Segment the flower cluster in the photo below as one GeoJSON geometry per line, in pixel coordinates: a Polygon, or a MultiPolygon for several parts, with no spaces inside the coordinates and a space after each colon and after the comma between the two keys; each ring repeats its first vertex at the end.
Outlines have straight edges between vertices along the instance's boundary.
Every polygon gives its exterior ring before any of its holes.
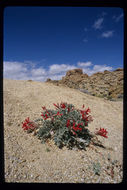
{"type": "Polygon", "coordinates": [[[82,106],[82,110],[78,109],[75,108],[72,104],[68,104],[65,102],[60,102],[62,103],[52,104],[55,106],[56,110],[49,110],[44,106],[42,107],[43,111],[41,115],[43,119],[43,127],[39,130],[38,134],[40,139],[49,138],[50,136],[50,134],[54,134],[54,140],[55,142],[58,146],[72,144],[73,144],[75,140],[75,144],[76,143],[76,139],[77,137],[87,139],[86,142],[90,138],[89,131],[87,127],[89,122],[92,121],[92,117],[89,115],[90,111],[90,108],[84,109],[84,105],[82,106]]]}
{"type": "MultiPolygon", "coordinates": [[[[43,119],[36,119],[40,121],[41,121],[41,127],[39,123],[39,130],[36,130],[38,138],[42,140],[42,142],[46,142],[48,138],[53,138],[53,139],[55,143],[58,147],[66,146],[68,147],[77,146],[80,148],[85,148],[85,146],[89,145],[90,141],[93,136],[90,132],[88,128],[88,124],[92,121],[93,121],[92,116],[88,114],[91,112],[90,108],[85,109],[85,107],[83,103],[82,109],[76,109],[73,104],[68,104],[65,102],[60,102],[62,103],[52,104],[54,105],[56,109],[54,110],[47,109],[44,105],[42,108],[43,110],[41,114],[42,118],[43,119]]],[[[38,129],[38,127],[35,122],[31,121],[30,120],[28,116],[23,123],[22,128],[25,130],[30,131],[28,130],[32,131],[37,127],[38,129]]],[[[107,133],[106,129],[102,128],[103,129],[100,128],[95,134],[100,135],[106,138],[107,138],[107,133]]]]}
{"type": "Polygon", "coordinates": [[[22,128],[25,130],[32,130],[33,131],[36,127],[37,129],[37,126],[34,122],[30,121],[29,116],[28,119],[27,117],[23,123],[22,121],[22,128]]]}
{"type": "Polygon", "coordinates": [[[106,129],[102,128],[99,129],[99,131],[97,127],[96,129],[98,130],[94,133],[97,135],[104,136],[102,137],[108,138],[107,133],[108,133],[106,129]]]}
{"type": "MultiPolygon", "coordinates": [[[[76,110],[73,105],[61,102],[59,105],[59,103],[55,104],[55,103],[53,104],[56,108],[59,111],[53,112],[50,111],[52,110],[47,110],[45,106],[41,108],[44,110],[41,115],[44,120],[50,119],[51,120],[54,122],[59,119],[66,118],[66,124],[65,126],[71,131],[73,135],[76,135],[79,131],[83,131],[83,128],[88,125],[89,122],[92,121],[92,117],[89,115],[88,114],[90,113],[90,109],[88,108],[84,110],[76,110]],[[58,116],[60,117],[55,117],[58,116]],[[76,119],[75,117],[76,115],[76,119]]],[[[84,105],[81,107],[84,108],[84,105]]]]}
{"type": "Polygon", "coordinates": [[[70,120],[67,120],[67,122],[66,126],[69,128],[71,128],[71,133],[72,131],[73,135],[76,135],[76,131],[82,131],[82,127],[79,126],[83,126],[83,123],[78,123],[77,126],[74,120],[72,126],[71,125],[70,120]]]}
{"type": "Polygon", "coordinates": [[[62,103],[62,101],[59,105],[59,103],[55,104],[56,103],[52,104],[58,109],[62,108],[65,109],[66,108],[66,104],[65,106],[66,103],[62,103]]]}
{"type": "MultiPolygon", "coordinates": [[[[43,113],[41,115],[44,120],[48,119],[52,119],[53,120],[55,116],[62,116],[64,114],[62,114],[58,111],[57,113],[53,115],[50,113],[45,109],[45,112],[41,112],[43,113]]],[[[42,108],[43,108],[43,107],[42,106],[42,108]]]]}

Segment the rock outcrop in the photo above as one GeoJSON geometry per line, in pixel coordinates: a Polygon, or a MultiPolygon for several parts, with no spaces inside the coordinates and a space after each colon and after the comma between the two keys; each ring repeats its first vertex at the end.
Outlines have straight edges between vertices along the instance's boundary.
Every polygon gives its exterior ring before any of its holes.
{"type": "Polygon", "coordinates": [[[51,79],[47,79],[46,83],[47,82],[50,82],[55,84],[58,85],[62,85],[77,89],[85,93],[90,94],[94,96],[103,97],[110,99],[119,99],[123,98],[123,69],[119,68],[114,71],[111,72],[106,70],[103,72],[99,72],[92,74],[94,75],[88,76],[87,74],[83,73],[82,69],[75,69],[67,71],[66,76],[59,80],[52,81],[51,79]]]}

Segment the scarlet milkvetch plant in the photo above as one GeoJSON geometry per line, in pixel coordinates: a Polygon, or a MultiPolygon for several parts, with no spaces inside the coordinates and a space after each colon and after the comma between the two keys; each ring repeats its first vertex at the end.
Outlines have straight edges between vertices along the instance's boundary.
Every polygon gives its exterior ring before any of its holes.
{"type": "Polygon", "coordinates": [[[65,102],[60,102],[62,103],[53,104],[55,108],[55,110],[50,110],[45,108],[47,107],[42,107],[43,111],[41,115],[43,120],[43,126],[39,129],[38,133],[38,137],[43,141],[41,142],[45,142],[47,139],[52,137],[55,143],[58,147],[61,147],[66,146],[70,148],[73,146],[78,146],[79,148],[83,148],[89,144],[91,137],[88,127],[88,123],[92,121],[92,118],[90,114],[89,116],[90,110],[89,108],[85,109],[83,104],[81,111],[80,109],[76,109],[73,104],[68,104],[65,102]]]}
{"type": "MultiPolygon", "coordinates": [[[[65,102],[60,102],[62,103],[53,104],[56,110],[52,110],[48,109],[44,106],[42,108],[41,119],[38,119],[33,122],[28,118],[24,121],[23,126],[22,126],[24,130],[30,131],[30,132],[39,127],[37,126],[39,125],[35,125],[36,121],[41,121],[41,124],[37,132],[37,135],[43,144],[44,143],[46,142],[48,138],[52,138],[57,146],[60,148],[64,147],[62,146],[67,146],[68,148],[72,148],[76,146],[81,149],[85,149],[85,147],[89,145],[93,136],[93,134],[89,131],[88,126],[88,124],[92,121],[93,121],[92,117],[89,113],[91,112],[90,108],[85,109],[85,107],[83,104],[82,109],[76,109],[73,104],[69,104],[65,102]]],[[[100,135],[107,138],[106,133],[107,135],[107,130],[99,128],[101,129],[96,132],[97,135],[100,135]]]]}

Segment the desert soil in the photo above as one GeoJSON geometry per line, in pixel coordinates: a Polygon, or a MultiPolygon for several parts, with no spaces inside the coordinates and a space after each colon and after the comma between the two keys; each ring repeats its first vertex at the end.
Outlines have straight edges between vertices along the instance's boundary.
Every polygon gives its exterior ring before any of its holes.
{"type": "Polygon", "coordinates": [[[72,89],[65,87],[56,86],[52,84],[48,83],[32,81],[33,82],[25,81],[20,81],[4,79],[4,142],[5,178],[5,182],[16,182],[55,183],[119,183],[122,181],[123,171],[123,101],[119,101],[115,102],[92,96],[83,93],[75,89],[72,89]],[[83,104],[91,109],[91,114],[94,120],[89,125],[89,131],[94,132],[96,128],[106,128],[108,132],[108,138],[98,136],[99,139],[106,148],[103,148],[98,146],[92,145],[84,150],[72,149],[74,150],[69,150],[65,147],[62,149],[57,148],[52,142],[46,144],[42,144],[40,140],[32,133],[28,134],[22,128],[22,122],[28,117],[33,120],[41,118],[42,106],[45,106],[49,109],[54,109],[53,103],[59,103],[62,102],[72,103],[77,108],[81,109],[83,104]],[[97,168],[97,163],[100,163],[100,169],[97,168]],[[98,169],[98,174],[94,171],[98,169]]]}

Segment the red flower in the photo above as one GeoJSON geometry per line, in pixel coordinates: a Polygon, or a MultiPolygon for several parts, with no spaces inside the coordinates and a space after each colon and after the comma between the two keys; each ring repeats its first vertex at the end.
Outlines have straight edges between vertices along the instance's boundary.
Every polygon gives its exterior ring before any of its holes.
{"type": "Polygon", "coordinates": [[[83,108],[85,107],[83,103],[82,109],[83,108]]]}
{"type": "Polygon", "coordinates": [[[75,135],[77,134],[73,131],[71,132],[75,135]]]}
{"type": "Polygon", "coordinates": [[[24,122],[21,123],[23,124],[22,127],[24,130],[33,129],[36,127],[33,122],[30,121],[29,118],[30,117],[26,118],[24,122]]]}
{"type": "Polygon", "coordinates": [[[88,108],[89,109],[85,110],[85,113],[87,114],[92,111],[88,108]]]}
{"type": "Polygon", "coordinates": [[[72,127],[75,131],[80,130],[81,132],[82,128],[78,127],[81,125],[79,123],[76,127],[75,125],[75,121],[73,124],[73,127],[72,127]]]}
{"type": "Polygon", "coordinates": [[[85,111],[84,110],[80,110],[81,116],[82,114],[82,118],[84,121],[85,118],[85,114],[84,116],[85,111]]]}
{"type": "Polygon", "coordinates": [[[75,126],[75,122],[73,122],[73,127],[71,127],[75,130],[76,130],[75,126]]]}
{"type": "Polygon", "coordinates": [[[45,120],[49,118],[49,117],[46,113],[44,116],[43,112],[41,115],[43,118],[45,120]]]}
{"type": "Polygon", "coordinates": [[[108,132],[107,131],[106,129],[102,128],[100,128],[96,133],[95,131],[96,134],[102,136],[106,138],[109,138],[106,136],[108,132]]]}
{"type": "Polygon", "coordinates": [[[83,114],[86,112],[84,110],[80,110],[80,113],[83,114]]]}
{"type": "Polygon", "coordinates": [[[85,120],[85,117],[83,112],[82,117],[82,119],[85,120]]]}
{"type": "Polygon", "coordinates": [[[77,130],[80,130],[81,132],[82,128],[78,127],[81,125],[82,127],[83,123],[79,123],[77,126],[77,130]]]}
{"type": "Polygon", "coordinates": [[[44,119],[48,119],[49,118],[47,114],[45,114],[45,116],[46,118],[44,119]]]}
{"type": "Polygon", "coordinates": [[[87,113],[91,111],[90,110],[89,108],[86,110],[80,110],[81,116],[82,114],[82,119],[86,121],[87,122],[89,121],[93,121],[92,117],[89,115],[90,116],[85,116],[89,114],[87,113]]]}
{"type": "Polygon", "coordinates": [[[70,120],[67,120],[67,127],[71,126],[70,125],[70,120]]]}
{"type": "Polygon", "coordinates": [[[51,114],[47,111],[46,109],[46,113],[49,114],[51,114]]]}
{"type": "Polygon", "coordinates": [[[47,110],[46,109],[45,105],[44,107],[42,107],[43,110],[47,110]]]}
{"type": "Polygon", "coordinates": [[[70,108],[68,108],[68,112],[70,112],[70,108]]]}
{"type": "Polygon", "coordinates": [[[64,108],[65,110],[66,107],[64,103],[61,103],[61,108],[64,108]]]}
{"type": "Polygon", "coordinates": [[[42,112],[41,116],[44,118],[44,114],[42,112]]]}
{"type": "Polygon", "coordinates": [[[60,116],[64,115],[59,113],[61,112],[56,112],[58,113],[55,115],[60,116]]]}
{"type": "Polygon", "coordinates": [[[55,107],[59,109],[59,104],[55,105],[57,104],[53,104],[55,107]]]}

